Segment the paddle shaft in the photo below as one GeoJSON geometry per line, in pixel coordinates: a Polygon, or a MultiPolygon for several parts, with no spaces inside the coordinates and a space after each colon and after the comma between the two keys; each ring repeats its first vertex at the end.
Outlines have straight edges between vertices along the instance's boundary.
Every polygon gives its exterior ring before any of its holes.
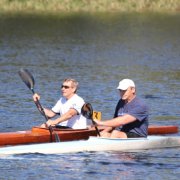
{"type": "MultiPolygon", "coordinates": [[[[35,104],[37,107],[39,111],[39,107],[40,109],[41,114],[45,117],[46,121],[48,121],[48,117],[47,117],[41,104],[39,100],[36,98],[37,102],[36,100],[35,104]]],[[[52,137],[53,129],[51,125],[50,124],[49,128],[51,136],[51,140],[52,142],[52,137]]],[[[55,138],[56,142],[60,142],[59,136],[55,133],[55,138]]],[[[35,94],[34,89],[31,88],[32,93],[35,94]]]]}
{"type": "Polygon", "coordinates": [[[93,118],[91,118],[92,122],[95,127],[97,133],[99,137],[101,136],[99,131],[97,127],[95,122],[94,122],[93,118]]]}
{"type": "MultiPolygon", "coordinates": [[[[39,100],[36,98],[36,100],[35,104],[39,110],[40,107],[40,110],[41,114],[45,117],[46,121],[48,121],[48,117],[47,117],[41,104],[39,100]]],[[[32,88],[31,90],[34,95],[35,93],[33,89],[32,88]]]]}

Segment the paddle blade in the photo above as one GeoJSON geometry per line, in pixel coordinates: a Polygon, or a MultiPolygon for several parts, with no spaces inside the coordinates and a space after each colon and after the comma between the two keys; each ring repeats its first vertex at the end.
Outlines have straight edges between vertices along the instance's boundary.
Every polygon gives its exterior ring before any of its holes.
{"type": "Polygon", "coordinates": [[[33,77],[31,73],[26,69],[21,68],[19,72],[18,71],[19,75],[23,81],[27,86],[27,87],[33,91],[34,86],[35,82],[33,77]]]}
{"type": "Polygon", "coordinates": [[[96,128],[96,124],[94,120],[93,119],[93,109],[90,103],[85,103],[82,108],[81,111],[82,115],[88,119],[92,119],[91,120],[94,125],[98,136],[100,137],[101,136],[99,131],[97,127],[96,128]]]}
{"type": "Polygon", "coordinates": [[[88,119],[92,119],[93,113],[93,109],[90,103],[85,103],[82,108],[81,111],[82,115],[88,119]]]}

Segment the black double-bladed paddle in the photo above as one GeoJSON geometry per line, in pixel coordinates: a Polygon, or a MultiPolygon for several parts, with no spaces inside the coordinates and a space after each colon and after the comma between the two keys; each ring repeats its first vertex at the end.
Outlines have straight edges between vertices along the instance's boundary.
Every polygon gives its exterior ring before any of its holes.
{"type": "MultiPolygon", "coordinates": [[[[32,92],[34,95],[35,93],[34,88],[35,82],[34,78],[30,72],[26,69],[21,68],[19,72],[18,72],[20,76],[23,81],[32,92]]],[[[37,98],[37,101],[35,103],[37,107],[41,114],[45,117],[46,121],[48,121],[48,117],[46,115],[42,106],[41,105],[40,101],[37,98]]],[[[51,135],[51,142],[52,140],[52,136],[53,130],[52,126],[49,126],[49,130],[51,135]]],[[[54,132],[55,136],[55,138],[56,142],[60,142],[59,136],[54,132]]]]}
{"type": "Polygon", "coordinates": [[[82,115],[88,119],[90,119],[95,127],[96,131],[98,135],[99,137],[100,135],[100,133],[98,129],[94,120],[93,119],[93,109],[91,104],[89,103],[85,103],[82,108],[81,111],[82,115]]]}

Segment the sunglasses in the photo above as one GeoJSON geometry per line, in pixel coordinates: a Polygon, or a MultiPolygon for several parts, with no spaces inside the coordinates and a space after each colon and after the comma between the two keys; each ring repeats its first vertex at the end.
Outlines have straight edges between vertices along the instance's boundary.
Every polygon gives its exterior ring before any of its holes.
{"type": "Polygon", "coordinates": [[[71,87],[64,85],[63,86],[62,84],[61,89],[63,88],[68,89],[71,87]]]}

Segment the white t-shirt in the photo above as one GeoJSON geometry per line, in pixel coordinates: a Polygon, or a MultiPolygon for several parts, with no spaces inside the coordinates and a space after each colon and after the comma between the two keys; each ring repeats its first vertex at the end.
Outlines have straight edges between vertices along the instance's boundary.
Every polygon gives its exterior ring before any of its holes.
{"type": "Polygon", "coordinates": [[[64,114],[72,108],[75,109],[78,113],[78,114],[74,116],[70,119],[66,121],[59,123],[59,125],[63,126],[67,126],[72,128],[75,129],[82,129],[87,128],[87,120],[81,113],[81,109],[85,102],[84,101],[81,97],[76,94],[75,94],[68,100],[64,97],[62,97],[60,98],[52,109],[53,112],[58,113],[62,116],[64,114]]]}

